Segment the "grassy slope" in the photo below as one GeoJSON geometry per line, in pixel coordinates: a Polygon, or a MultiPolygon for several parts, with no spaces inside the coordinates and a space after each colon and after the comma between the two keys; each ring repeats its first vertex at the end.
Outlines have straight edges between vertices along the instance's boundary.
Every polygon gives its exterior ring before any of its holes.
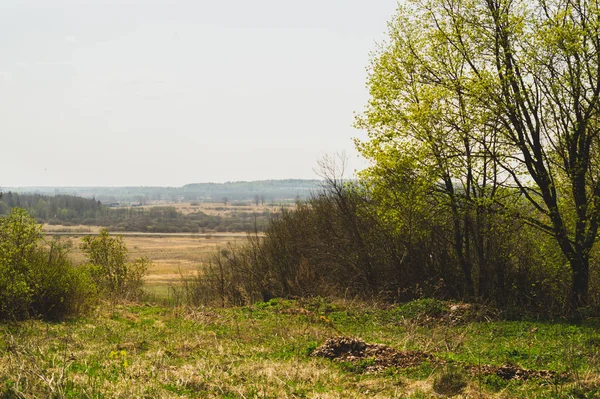
{"type": "Polygon", "coordinates": [[[106,305],[88,318],[53,324],[36,321],[14,324],[0,324],[0,397],[112,397],[287,398],[313,397],[318,398],[424,398],[433,397],[432,384],[449,367],[426,363],[410,369],[389,369],[375,373],[363,373],[359,364],[342,363],[309,356],[311,352],[327,338],[341,334],[360,337],[366,341],[386,344],[399,350],[412,349],[429,352],[445,360],[475,364],[498,364],[509,363],[532,369],[548,369],[569,374],[569,381],[505,381],[495,377],[466,377],[468,384],[461,397],[582,398],[599,396],[600,334],[594,326],[529,322],[484,322],[452,326],[442,323],[421,324],[403,318],[397,308],[386,308],[354,303],[330,303],[322,300],[300,301],[280,301],[242,308],[222,309],[183,309],[163,308],[150,305],[106,305]]]}

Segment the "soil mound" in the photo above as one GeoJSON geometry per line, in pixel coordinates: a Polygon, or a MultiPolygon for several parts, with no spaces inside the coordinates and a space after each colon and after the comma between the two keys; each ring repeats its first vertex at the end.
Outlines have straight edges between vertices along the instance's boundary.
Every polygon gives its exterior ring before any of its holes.
{"type": "Polygon", "coordinates": [[[547,380],[556,378],[557,377],[563,377],[565,376],[560,376],[555,372],[548,370],[529,370],[510,365],[495,366],[487,365],[476,366],[472,365],[466,367],[472,375],[492,375],[494,374],[505,380],[526,380],[534,378],[547,380]]]}
{"type": "Polygon", "coordinates": [[[429,361],[434,360],[433,356],[424,352],[414,351],[398,351],[385,345],[379,344],[369,344],[357,338],[342,337],[328,338],[324,344],[315,350],[312,355],[342,362],[355,362],[363,360],[372,360],[372,364],[366,366],[364,371],[378,371],[390,367],[406,368],[418,365],[425,361],[429,361]]]}
{"type": "MultiPolygon", "coordinates": [[[[321,357],[340,362],[350,362],[357,363],[363,361],[369,361],[362,370],[369,372],[376,372],[391,367],[405,368],[417,366],[426,361],[442,365],[447,364],[446,360],[438,359],[428,353],[417,351],[398,351],[388,346],[380,344],[369,344],[360,339],[340,336],[327,339],[322,345],[313,351],[312,356],[321,357]]],[[[478,365],[459,363],[467,372],[473,375],[496,375],[505,380],[527,380],[532,378],[543,379],[553,379],[560,376],[556,373],[548,370],[529,370],[510,365],[495,366],[491,365],[478,365]]]]}

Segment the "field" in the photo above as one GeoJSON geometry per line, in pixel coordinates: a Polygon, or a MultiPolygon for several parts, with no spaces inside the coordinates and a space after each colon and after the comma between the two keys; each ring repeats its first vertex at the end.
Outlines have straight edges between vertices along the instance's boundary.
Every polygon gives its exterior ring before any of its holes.
{"type": "Polygon", "coordinates": [[[258,213],[267,212],[275,213],[279,211],[283,208],[292,208],[296,205],[293,203],[287,202],[279,204],[263,204],[235,203],[231,204],[198,202],[170,203],[161,203],[159,202],[148,206],[144,206],[144,208],[149,208],[153,206],[170,206],[176,208],[178,212],[186,214],[200,211],[212,216],[221,216],[228,217],[237,212],[258,213]]]}
{"type": "MultiPolygon", "coordinates": [[[[169,287],[178,285],[182,277],[196,272],[209,257],[212,252],[219,248],[225,248],[230,245],[237,245],[246,241],[247,237],[245,233],[184,234],[154,234],[124,233],[123,239],[129,251],[130,260],[141,257],[147,257],[152,263],[145,280],[146,291],[157,299],[163,299],[169,296],[169,287]]],[[[70,254],[76,264],[84,262],[85,256],[80,249],[81,236],[88,233],[84,231],[79,235],[74,236],[64,235],[59,236],[61,240],[71,247],[70,254]]],[[[100,231],[98,227],[91,227],[89,233],[100,231]]],[[[78,233],[79,226],[73,226],[71,232],[78,233]]]]}
{"type": "Polygon", "coordinates": [[[87,318],[60,323],[30,321],[17,324],[0,324],[0,397],[107,398],[404,398],[417,399],[454,396],[461,398],[596,398],[600,393],[600,337],[597,324],[548,323],[531,321],[457,320],[439,314],[433,319],[426,315],[432,303],[422,302],[401,307],[345,301],[332,302],[316,298],[309,300],[276,300],[241,308],[166,308],[148,304],[112,305],[107,303],[87,318]]]}
{"type": "MultiPolygon", "coordinates": [[[[288,201],[286,202],[258,204],[246,202],[228,202],[228,204],[212,202],[182,202],[176,203],[165,201],[151,201],[144,205],[135,207],[138,208],[149,209],[155,207],[174,207],[179,213],[188,214],[198,212],[202,212],[208,215],[213,216],[231,217],[238,213],[261,213],[266,212],[275,213],[279,212],[282,208],[287,209],[295,208],[295,203],[288,201]]],[[[115,207],[117,210],[119,207],[115,207]]]]}

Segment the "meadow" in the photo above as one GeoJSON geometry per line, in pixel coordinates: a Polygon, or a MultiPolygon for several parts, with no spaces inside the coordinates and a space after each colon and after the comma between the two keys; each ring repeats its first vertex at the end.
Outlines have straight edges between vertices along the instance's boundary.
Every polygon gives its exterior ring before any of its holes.
{"type": "MultiPolygon", "coordinates": [[[[117,232],[122,235],[129,252],[130,259],[145,257],[152,262],[145,279],[145,289],[150,298],[157,300],[168,300],[172,292],[171,288],[179,285],[183,277],[196,273],[216,250],[233,246],[246,242],[248,234],[243,232],[209,233],[159,233],[117,232]]],[[[148,210],[167,205],[176,209],[178,213],[185,215],[199,212],[228,219],[234,219],[241,213],[247,214],[268,212],[273,214],[283,209],[293,209],[295,203],[261,204],[236,202],[227,204],[199,202],[167,203],[157,201],[138,208],[148,210]]],[[[56,237],[68,245],[71,257],[77,265],[85,262],[85,256],[79,247],[81,243],[81,238],[87,234],[98,234],[101,226],[75,225],[61,225],[43,224],[43,230],[48,238],[56,237]]]]}
{"type": "Polygon", "coordinates": [[[314,298],[303,300],[273,300],[244,307],[218,308],[162,307],[148,303],[130,304],[106,304],[87,317],[59,323],[46,323],[34,320],[13,324],[0,324],[0,397],[11,398],[53,397],[58,398],[363,398],[407,398],[414,399],[444,397],[471,398],[594,398],[600,396],[600,336],[595,323],[572,324],[531,321],[497,321],[488,312],[480,321],[447,317],[451,305],[439,302],[421,301],[402,306],[385,306],[381,304],[350,301],[332,301],[314,298]]]}
{"type": "MultiPolygon", "coordinates": [[[[248,239],[246,233],[181,234],[155,234],[123,233],[123,240],[129,251],[130,259],[145,257],[149,259],[151,263],[145,278],[145,289],[151,299],[164,300],[169,298],[171,287],[177,287],[183,277],[196,273],[209,259],[210,255],[216,250],[243,243],[248,239]]],[[[87,231],[80,231],[81,226],[73,226],[68,230],[78,235],[59,235],[60,240],[70,247],[70,255],[75,264],[85,263],[85,255],[80,248],[82,235],[95,233],[100,229],[94,226],[87,231]]],[[[65,228],[58,228],[64,234],[65,228]]],[[[47,229],[48,235],[51,236],[51,230],[47,229]]]]}

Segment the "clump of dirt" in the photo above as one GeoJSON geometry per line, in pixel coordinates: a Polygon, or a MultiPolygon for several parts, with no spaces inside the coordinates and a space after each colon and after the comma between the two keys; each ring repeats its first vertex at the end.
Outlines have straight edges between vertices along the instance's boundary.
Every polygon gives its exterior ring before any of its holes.
{"type": "MultiPolygon", "coordinates": [[[[439,359],[428,353],[417,351],[398,351],[388,346],[380,344],[369,344],[360,339],[340,336],[327,339],[323,344],[312,352],[311,356],[321,357],[340,362],[350,362],[355,363],[369,361],[361,370],[368,372],[376,372],[390,367],[407,368],[417,366],[426,361],[441,365],[448,363],[444,360],[439,359]]],[[[495,366],[491,365],[475,365],[464,363],[458,363],[472,375],[496,375],[505,380],[526,380],[534,378],[547,380],[562,376],[553,371],[545,370],[529,370],[510,365],[495,366]]]]}
{"type": "Polygon", "coordinates": [[[547,370],[530,370],[524,369],[511,365],[494,366],[490,365],[481,365],[477,366],[473,365],[469,365],[465,368],[473,375],[496,375],[505,380],[526,380],[534,378],[547,380],[554,379],[558,377],[564,377],[553,371],[547,370]]]}
{"type": "Polygon", "coordinates": [[[311,355],[314,356],[322,357],[341,362],[355,362],[369,360],[373,362],[365,366],[364,370],[368,372],[378,371],[390,367],[406,368],[418,365],[425,361],[430,361],[434,360],[433,356],[424,352],[414,351],[398,351],[385,345],[379,344],[369,344],[357,338],[342,337],[328,338],[325,343],[315,350],[311,355]]]}

